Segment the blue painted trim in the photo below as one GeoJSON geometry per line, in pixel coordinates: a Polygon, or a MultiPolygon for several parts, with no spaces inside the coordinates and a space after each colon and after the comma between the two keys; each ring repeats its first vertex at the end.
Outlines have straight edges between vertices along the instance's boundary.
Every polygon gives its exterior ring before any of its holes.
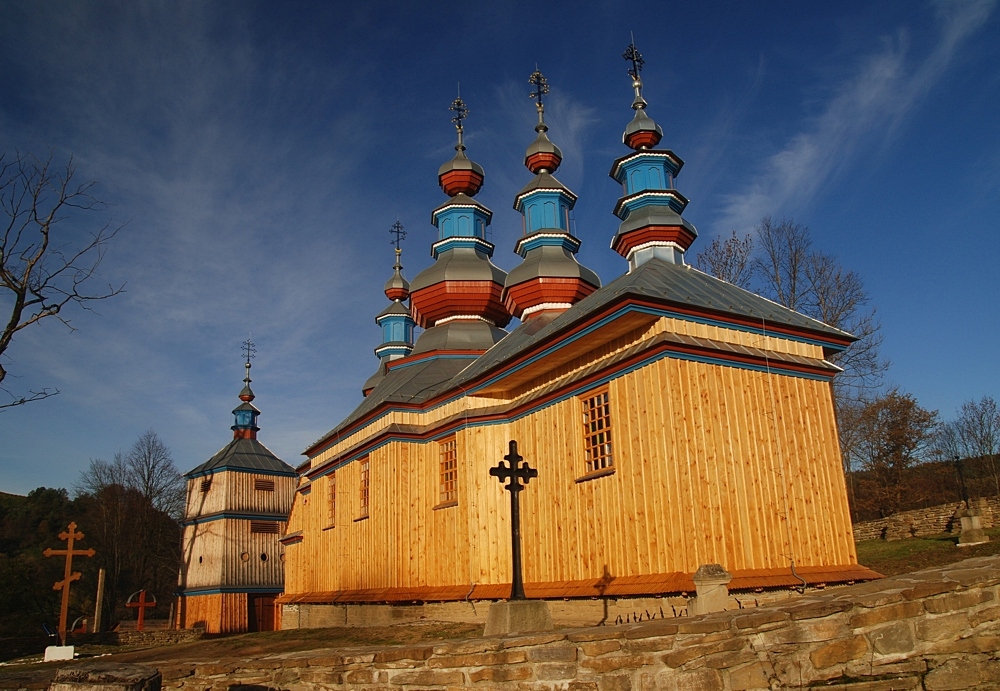
{"type": "Polygon", "coordinates": [[[220,586],[215,588],[205,588],[179,589],[174,592],[178,595],[186,597],[204,595],[232,593],[258,593],[263,594],[272,593],[279,594],[283,592],[282,588],[268,587],[245,587],[241,586],[225,587],[220,586]]]}
{"type": "Polygon", "coordinates": [[[212,475],[216,473],[225,471],[232,472],[238,472],[250,474],[280,477],[298,477],[298,474],[292,470],[288,471],[259,470],[241,467],[222,466],[197,473],[189,473],[183,476],[189,479],[212,475]]]}
{"type": "Polygon", "coordinates": [[[593,381],[589,381],[569,389],[563,394],[536,406],[531,407],[515,415],[498,420],[464,422],[427,438],[419,440],[402,436],[388,436],[379,443],[341,461],[311,478],[316,480],[354,461],[368,456],[373,452],[392,442],[399,442],[424,444],[434,442],[468,428],[512,423],[546,408],[579,395],[584,392],[604,385],[615,379],[630,373],[664,358],[671,358],[711,364],[716,364],[765,373],[779,374],[818,381],[829,381],[833,376],[814,375],[795,370],[790,370],[775,366],[770,367],[666,350],[643,359],[626,368],[619,370],[593,381]]]}
{"type": "Polygon", "coordinates": [[[252,514],[232,512],[220,512],[213,514],[209,514],[191,519],[182,522],[183,526],[195,525],[205,523],[226,519],[241,520],[256,520],[274,522],[287,522],[288,516],[284,514],[252,514]]]}

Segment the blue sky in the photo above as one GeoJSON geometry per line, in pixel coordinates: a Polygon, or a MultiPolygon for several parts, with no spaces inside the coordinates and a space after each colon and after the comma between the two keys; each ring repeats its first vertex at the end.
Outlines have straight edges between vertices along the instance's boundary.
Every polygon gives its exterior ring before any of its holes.
{"type": "Polygon", "coordinates": [[[196,466],[226,444],[243,372],[239,345],[251,332],[258,349],[253,374],[264,444],[295,466],[307,446],[358,405],[362,382],[375,370],[376,315],[387,303],[381,291],[393,264],[388,228],[398,218],[409,232],[402,258],[410,279],[430,263],[430,211],[445,199],[436,184],[436,168],[454,153],[449,107],[458,82],[471,112],[466,129],[469,155],[487,170],[480,200],[493,210],[494,261],[507,271],[519,261],[512,249],[522,226],[512,198],[531,177],[521,165],[535,119],[527,79],[537,63],[553,88],[545,108],[551,136],[565,153],[558,177],[580,196],[574,214],[582,261],[608,282],[625,271],[625,262],[607,247],[618,223],[611,211],[621,190],[606,174],[624,148],[619,137],[632,114],[630,82],[621,55],[632,33],[646,60],[644,93],[670,147],[687,162],[676,187],[691,200],[685,215],[701,231],[692,255],[719,234],[748,230],[765,214],[790,217],[811,227],[815,245],[863,276],[883,323],[890,380],[948,419],[966,399],[1000,395],[997,257],[1000,251],[1000,17],[994,2],[905,2],[492,3],[10,2],[0,4],[0,133],[1,149],[76,157],[80,179],[95,179],[115,221],[128,221],[101,266],[101,281],[127,284],[127,292],[90,313],[71,312],[75,333],[53,322],[22,332],[8,353],[9,388],[56,387],[61,395],[0,414],[0,491],[24,493],[37,486],[70,486],[91,458],[109,458],[151,428],[166,442],[182,472],[196,466]]]}

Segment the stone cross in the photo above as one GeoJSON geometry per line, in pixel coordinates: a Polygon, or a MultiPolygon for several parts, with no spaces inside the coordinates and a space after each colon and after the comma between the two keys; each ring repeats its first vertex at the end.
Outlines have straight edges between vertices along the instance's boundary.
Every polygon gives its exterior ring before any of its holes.
{"type": "Polygon", "coordinates": [[[65,646],[66,642],[66,625],[68,613],[70,582],[81,579],[82,573],[72,571],[72,560],[73,556],[93,557],[95,553],[94,549],[80,550],[73,550],[74,541],[84,539],[84,534],[76,531],[77,526],[74,522],[70,522],[67,531],[59,534],[59,539],[67,542],[66,549],[58,550],[47,548],[43,553],[45,557],[65,555],[64,579],[54,584],[53,590],[62,590],[60,617],[58,631],[60,639],[60,645],[65,646]]]}
{"type": "Polygon", "coordinates": [[[527,462],[521,463],[524,459],[518,454],[516,441],[512,440],[509,443],[509,452],[504,458],[508,463],[499,462],[497,466],[490,469],[489,474],[498,478],[501,483],[506,482],[505,488],[511,495],[512,571],[513,569],[512,581],[511,600],[527,600],[523,587],[520,541],[520,527],[519,494],[531,478],[537,477],[538,473],[536,469],[530,468],[527,462]]]}
{"type": "Polygon", "coordinates": [[[144,613],[146,608],[151,608],[156,606],[155,596],[151,602],[146,601],[146,590],[144,589],[132,594],[126,604],[126,608],[138,608],[137,631],[143,631],[144,627],[144,613]],[[137,593],[139,596],[136,602],[130,601],[137,593]]]}

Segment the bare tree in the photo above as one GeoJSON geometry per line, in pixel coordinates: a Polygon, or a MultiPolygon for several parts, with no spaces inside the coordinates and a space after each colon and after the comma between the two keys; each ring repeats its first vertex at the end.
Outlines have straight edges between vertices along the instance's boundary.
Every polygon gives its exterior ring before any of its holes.
{"type": "Polygon", "coordinates": [[[749,290],[751,289],[753,276],[751,261],[754,247],[753,239],[749,234],[741,239],[734,230],[731,237],[725,239],[715,238],[710,245],[697,256],[697,265],[699,269],[731,284],[749,290]]]}
{"type": "Polygon", "coordinates": [[[765,216],[754,229],[760,252],[753,261],[753,269],[760,282],[760,291],[791,310],[802,311],[807,307],[808,282],[807,269],[811,252],[811,239],[807,228],[790,220],[775,223],[770,216],[765,216]]]}
{"type": "Polygon", "coordinates": [[[957,434],[958,446],[962,454],[967,458],[979,458],[990,471],[996,489],[996,493],[1000,495],[1000,470],[997,463],[997,456],[1000,451],[1000,411],[993,397],[985,396],[979,401],[971,400],[964,403],[961,408],[958,419],[954,423],[957,434]]]}
{"type": "Polygon", "coordinates": [[[91,195],[94,182],[75,183],[75,165],[71,157],[64,168],[56,170],[50,157],[43,162],[31,156],[16,153],[0,155],[0,204],[5,214],[0,242],[0,308],[5,319],[0,334],[0,389],[11,399],[0,403],[0,410],[57,395],[57,390],[45,388],[21,394],[10,393],[4,382],[8,373],[2,360],[16,333],[49,317],[56,318],[69,328],[73,329],[63,310],[72,303],[89,310],[90,303],[119,295],[125,286],[110,286],[91,292],[87,285],[95,276],[108,244],[121,228],[106,223],[76,242],[68,238],[76,223],[60,225],[83,212],[102,211],[107,207],[91,195]],[[57,234],[56,230],[64,227],[70,232],[57,234]]]}

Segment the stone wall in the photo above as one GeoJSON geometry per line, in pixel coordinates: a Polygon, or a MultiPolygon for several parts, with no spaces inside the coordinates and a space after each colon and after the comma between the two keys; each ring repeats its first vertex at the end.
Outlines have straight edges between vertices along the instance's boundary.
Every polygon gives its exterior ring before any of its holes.
{"type": "MultiPolygon", "coordinates": [[[[853,525],[854,536],[856,541],[875,539],[904,539],[912,536],[921,537],[950,532],[957,532],[960,528],[952,518],[962,503],[956,502],[932,507],[897,513],[882,519],[857,523],[853,525]]],[[[994,515],[1000,515],[1000,497],[995,496],[978,499],[971,502],[973,508],[979,508],[983,528],[994,528],[994,515]]]]}
{"type": "Polygon", "coordinates": [[[329,649],[237,660],[208,660],[162,667],[164,688],[188,691],[233,691],[357,689],[395,689],[473,687],[504,689],[566,689],[604,691],[642,689],[741,691],[818,686],[856,690],[920,689],[925,691],[1000,689],[1000,557],[986,557],[879,581],[829,590],[758,608],[634,624],[400,647],[329,649]]]}

